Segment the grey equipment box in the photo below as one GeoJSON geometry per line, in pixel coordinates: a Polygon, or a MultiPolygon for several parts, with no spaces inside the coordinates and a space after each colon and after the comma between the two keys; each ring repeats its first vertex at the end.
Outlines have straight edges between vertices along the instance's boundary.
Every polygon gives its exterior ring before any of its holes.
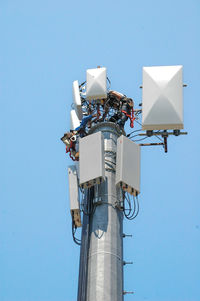
{"type": "Polygon", "coordinates": [[[136,195],[140,193],[140,146],[132,141],[123,135],[118,138],[117,143],[117,148],[116,171],[116,185],[120,185],[124,191],[126,191],[132,195],[136,195]]]}
{"type": "Polygon", "coordinates": [[[76,227],[81,227],[81,223],[80,208],[79,196],[78,185],[78,180],[76,166],[74,165],[72,165],[68,167],[68,172],[69,186],[70,204],[70,209],[73,221],[76,227]]]}
{"type": "Polygon", "coordinates": [[[104,154],[104,141],[103,136],[101,132],[97,132],[97,133],[92,134],[80,139],[79,140],[79,166],[80,186],[83,188],[88,188],[96,184],[99,184],[104,181],[105,177],[104,154]]]}

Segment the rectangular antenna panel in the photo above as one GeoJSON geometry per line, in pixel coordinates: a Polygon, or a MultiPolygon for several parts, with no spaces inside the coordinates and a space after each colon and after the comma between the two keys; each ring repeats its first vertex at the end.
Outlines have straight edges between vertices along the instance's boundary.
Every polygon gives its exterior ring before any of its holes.
{"type": "Polygon", "coordinates": [[[107,87],[106,83],[107,81],[106,68],[98,68],[94,69],[88,69],[86,73],[87,82],[86,91],[86,98],[90,100],[93,99],[102,99],[107,97],[107,87]]]}
{"type": "Polygon", "coordinates": [[[70,128],[71,130],[75,130],[76,128],[80,126],[80,121],[77,115],[75,110],[71,110],[70,115],[70,128]]]}
{"type": "Polygon", "coordinates": [[[120,185],[124,191],[126,191],[133,195],[139,194],[140,192],[140,146],[132,141],[123,135],[118,138],[117,143],[117,148],[116,171],[116,185],[120,185]]]}
{"type": "Polygon", "coordinates": [[[76,166],[74,165],[72,165],[68,167],[68,174],[69,186],[70,204],[70,209],[72,217],[73,220],[76,227],[81,227],[81,223],[80,208],[79,196],[78,185],[78,180],[76,166]]]}
{"type": "Polygon", "coordinates": [[[183,66],[158,66],[156,67],[143,67],[143,85],[142,108],[142,130],[156,130],[179,129],[183,129],[183,89],[182,72],[183,66]]]}
{"type": "Polygon", "coordinates": [[[82,111],[81,100],[79,88],[78,80],[77,80],[73,82],[73,98],[75,109],[79,119],[81,120],[82,118],[82,111]]]}
{"type": "Polygon", "coordinates": [[[79,167],[80,185],[81,187],[86,188],[90,187],[96,184],[98,184],[104,181],[105,176],[104,155],[104,141],[103,136],[101,132],[96,132],[98,133],[95,133],[79,139],[79,167]]]}

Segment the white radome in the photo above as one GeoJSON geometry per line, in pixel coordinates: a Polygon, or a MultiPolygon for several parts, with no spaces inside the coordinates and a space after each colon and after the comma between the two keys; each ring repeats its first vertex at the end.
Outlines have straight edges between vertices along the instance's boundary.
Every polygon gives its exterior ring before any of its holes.
{"type": "Polygon", "coordinates": [[[78,80],[77,80],[73,82],[73,86],[72,90],[73,94],[73,100],[75,109],[79,119],[81,120],[82,118],[82,109],[81,98],[79,89],[79,85],[78,80]]]}
{"type": "Polygon", "coordinates": [[[179,129],[183,129],[183,85],[182,74],[183,66],[157,66],[155,67],[143,67],[143,86],[142,109],[142,130],[156,130],[179,129]]]}
{"type": "Polygon", "coordinates": [[[87,85],[86,86],[86,98],[89,100],[94,99],[102,99],[107,97],[107,87],[106,83],[107,81],[106,68],[102,67],[103,68],[88,69],[86,72],[87,85]]]}
{"type": "Polygon", "coordinates": [[[75,130],[76,128],[80,126],[80,121],[77,115],[75,110],[71,110],[70,115],[70,128],[71,130],[75,130]]]}

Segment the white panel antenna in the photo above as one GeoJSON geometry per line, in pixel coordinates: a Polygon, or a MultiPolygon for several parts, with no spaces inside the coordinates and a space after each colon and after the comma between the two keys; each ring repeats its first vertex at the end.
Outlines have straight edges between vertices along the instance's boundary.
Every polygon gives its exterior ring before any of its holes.
{"type": "Polygon", "coordinates": [[[73,82],[73,98],[75,109],[77,113],[79,119],[81,120],[82,118],[82,109],[81,100],[79,86],[78,80],[77,80],[73,82]]]}
{"type": "Polygon", "coordinates": [[[140,146],[132,141],[123,135],[118,138],[117,143],[117,147],[116,170],[116,185],[120,185],[124,191],[125,191],[133,195],[139,194],[140,192],[140,146]]]}
{"type": "Polygon", "coordinates": [[[75,165],[72,165],[68,167],[68,172],[69,186],[70,204],[70,209],[73,221],[76,227],[81,227],[80,205],[79,196],[78,179],[77,174],[77,170],[75,165]]]}
{"type": "Polygon", "coordinates": [[[182,66],[158,66],[156,67],[143,67],[143,86],[142,109],[142,130],[156,130],[179,129],[183,129],[183,95],[182,66]]]}
{"type": "Polygon", "coordinates": [[[71,110],[70,115],[70,128],[71,130],[75,130],[76,128],[80,126],[80,121],[77,115],[75,110],[71,110]]]}
{"type": "Polygon", "coordinates": [[[86,98],[90,100],[93,99],[102,99],[107,97],[107,77],[106,68],[98,68],[94,69],[88,69],[86,73],[87,82],[86,91],[86,98]]]}
{"type": "Polygon", "coordinates": [[[99,184],[104,181],[105,176],[104,155],[104,141],[103,136],[101,132],[97,132],[97,133],[92,134],[80,139],[79,140],[79,167],[80,185],[84,188],[88,188],[95,185],[95,184],[99,184]]]}

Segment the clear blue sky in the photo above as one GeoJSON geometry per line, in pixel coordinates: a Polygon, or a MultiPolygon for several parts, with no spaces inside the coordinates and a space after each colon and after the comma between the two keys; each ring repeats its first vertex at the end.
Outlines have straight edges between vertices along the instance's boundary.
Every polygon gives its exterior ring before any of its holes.
{"type": "Polygon", "coordinates": [[[142,66],[163,65],[184,65],[184,81],[189,85],[184,90],[184,112],[185,128],[190,135],[169,139],[169,153],[166,155],[161,148],[146,148],[142,150],[140,213],[135,221],[125,223],[125,233],[133,233],[133,239],[126,239],[124,246],[125,260],[133,261],[134,265],[125,267],[125,289],[135,291],[135,295],[126,296],[124,300],[151,301],[200,301],[200,217],[199,170],[200,136],[199,128],[200,30],[200,0],[176,0],[162,1],[154,0],[94,1],[0,0],[0,104],[1,165],[0,174],[1,187],[0,210],[0,301],[75,301],[77,292],[79,249],[72,241],[67,180],[67,166],[72,163],[65,154],[65,148],[59,139],[69,127],[69,115],[72,98],[72,81],[77,79],[81,82],[85,80],[85,70],[99,65],[106,66],[112,83],[111,87],[133,98],[138,104],[141,100],[142,66]]]}

